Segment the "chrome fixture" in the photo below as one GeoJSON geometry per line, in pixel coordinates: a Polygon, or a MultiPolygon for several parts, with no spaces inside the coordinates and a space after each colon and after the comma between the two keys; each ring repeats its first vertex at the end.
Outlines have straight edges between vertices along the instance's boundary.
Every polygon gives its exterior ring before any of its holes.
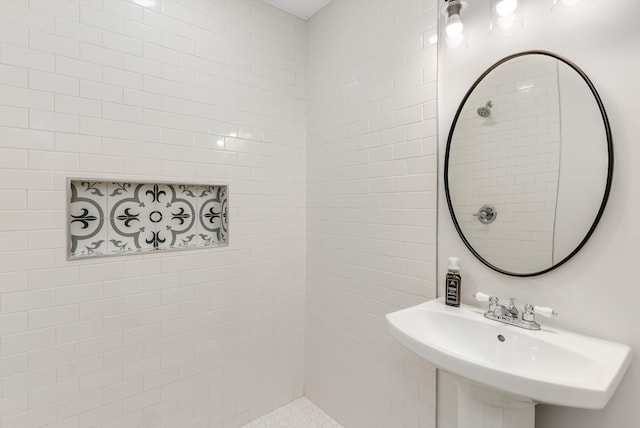
{"type": "Polygon", "coordinates": [[[521,316],[515,304],[515,299],[511,298],[508,306],[501,305],[498,298],[481,292],[474,293],[474,298],[479,301],[489,301],[489,308],[484,314],[485,318],[512,325],[529,330],[540,330],[541,326],[535,319],[535,315],[538,314],[548,317],[558,315],[552,308],[546,307],[534,306],[530,304],[525,305],[521,316]]]}
{"type": "Polygon", "coordinates": [[[493,107],[493,103],[490,99],[485,105],[478,108],[477,109],[477,113],[480,117],[485,118],[489,117],[491,114],[491,108],[493,107]]]}
{"type": "Polygon", "coordinates": [[[489,224],[493,222],[497,217],[497,209],[492,205],[488,204],[480,207],[477,213],[472,214],[483,224],[489,224]]]}

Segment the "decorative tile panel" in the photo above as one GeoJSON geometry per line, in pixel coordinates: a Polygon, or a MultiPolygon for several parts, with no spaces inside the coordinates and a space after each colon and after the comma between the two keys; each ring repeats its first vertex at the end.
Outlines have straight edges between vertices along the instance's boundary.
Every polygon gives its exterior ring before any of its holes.
{"type": "Polygon", "coordinates": [[[224,246],[228,245],[228,185],[179,183],[175,184],[69,179],[68,231],[69,235],[69,259],[170,250],[224,246]]]}

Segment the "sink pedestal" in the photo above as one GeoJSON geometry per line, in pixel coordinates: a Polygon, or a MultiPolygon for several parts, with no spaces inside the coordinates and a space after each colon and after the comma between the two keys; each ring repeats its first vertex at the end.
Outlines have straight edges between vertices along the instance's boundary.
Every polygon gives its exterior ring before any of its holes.
{"type": "Polygon", "coordinates": [[[510,394],[455,376],[456,380],[458,397],[458,428],[534,428],[535,422],[535,403],[529,399],[510,394]]]}

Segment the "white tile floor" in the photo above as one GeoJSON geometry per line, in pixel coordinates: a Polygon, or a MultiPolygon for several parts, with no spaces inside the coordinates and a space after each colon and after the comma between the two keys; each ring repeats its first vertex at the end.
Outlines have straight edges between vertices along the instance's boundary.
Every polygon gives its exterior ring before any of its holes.
{"type": "Polygon", "coordinates": [[[243,428],[344,428],[309,400],[305,398],[300,398],[242,427],[243,428]]]}

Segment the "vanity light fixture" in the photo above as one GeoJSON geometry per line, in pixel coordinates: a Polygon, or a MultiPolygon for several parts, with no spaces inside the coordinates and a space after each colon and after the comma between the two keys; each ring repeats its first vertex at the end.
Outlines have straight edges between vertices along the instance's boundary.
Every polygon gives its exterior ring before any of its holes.
{"type": "Polygon", "coordinates": [[[461,12],[466,6],[466,2],[459,0],[446,0],[446,4],[443,10],[443,13],[446,17],[445,36],[446,34],[446,43],[448,47],[453,48],[461,46],[464,42],[464,25],[460,16],[461,12]]]}
{"type": "Polygon", "coordinates": [[[490,33],[498,35],[507,36],[522,28],[522,19],[518,0],[491,0],[491,14],[490,33]]]}

